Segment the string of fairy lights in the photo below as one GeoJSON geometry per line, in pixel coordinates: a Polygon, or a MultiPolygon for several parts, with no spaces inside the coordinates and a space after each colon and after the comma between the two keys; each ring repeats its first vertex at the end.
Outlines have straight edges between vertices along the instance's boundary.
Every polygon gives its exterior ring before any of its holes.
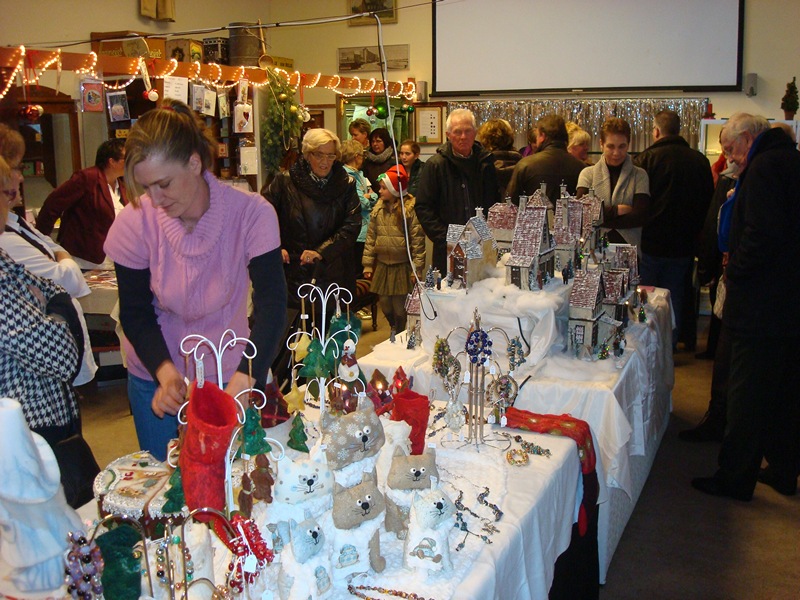
{"type": "MultiPolygon", "coordinates": [[[[350,97],[362,94],[388,93],[391,98],[403,98],[412,101],[417,93],[414,81],[379,81],[374,78],[363,81],[358,77],[343,78],[339,75],[325,76],[321,73],[303,74],[296,70],[291,72],[278,67],[270,67],[271,71],[284,78],[294,93],[305,88],[323,87],[344,97],[350,97]],[[323,77],[327,80],[324,84],[323,77]]],[[[14,50],[18,57],[16,62],[8,65],[12,69],[0,94],[0,99],[4,98],[15,83],[25,87],[37,84],[44,71],[55,68],[60,76],[62,69],[62,52],[60,48],[49,52],[35,50],[36,62],[31,58],[31,54],[22,45],[14,50]]],[[[166,61],[166,67],[160,72],[156,72],[156,60],[147,60],[142,57],[131,59],[129,72],[121,74],[130,76],[127,80],[105,81],[98,71],[98,55],[93,51],[86,55],[83,64],[74,70],[76,74],[99,81],[108,90],[122,90],[132,84],[138,77],[160,79],[172,76],[178,68],[178,61],[173,58],[166,61]]],[[[192,61],[189,68],[188,79],[219,91],[232,88],[244,81],[255,88],[271,85],[269,76],[262,81],[254,80],[250,75],[257,72],[260,78],[265,70],[260,67],[236,66],[233,76],[225,79],[222,66],[216,63],[203,63],[192,61]],[[212,77],[201,77],[202,68],[211,69],[212,77]]]]}

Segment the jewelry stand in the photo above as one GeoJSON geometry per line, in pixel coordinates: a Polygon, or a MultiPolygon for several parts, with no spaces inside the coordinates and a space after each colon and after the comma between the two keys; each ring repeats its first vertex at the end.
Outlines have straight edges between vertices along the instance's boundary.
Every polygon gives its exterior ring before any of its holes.
{"type": "MultiPolygon", "coordinates": [[[[468,368],[463,377],[463,383],[468,384],[468,400],[466,410],[467,437],[457,440],[441,440],[442,445],[446,447],[448,443],[455,443],[456,449],[473,445],[478,452],[481,445],[486,445],[505,451],[511,446],[509,440],[497,432],[484,433],[486,398],[486,365],[492,363],[489,370],[490,377],[494,379],[499,366],[496,360],[491,359],[493,342],[490,335],[496,332],[501,333],[510,351],[513,347],[512,340],[505,331],[497,327],[484,330],[481,326],[481,317],[476,307],[470,328],[458,327],[451,330],[445,339],[446,344],[454,331],[463,330],[468,335],[464,350],[457,353],[453,359],[457,364],[459,357],[466,357],[468,368]]],[[[449,403],[458,402],[461,383],[454,386],[448,371],[456,366],[451,363],[443,374],[435,367],[442,377],[450,398],[449,403]]],[[[518,361],[510,355],[510,366],[524,362],[524,356],[518,361]]],[[[461,370],[460,362],[457,370],[461,370]]]]}
{"type": "MultiPolygon", "coordinates": [[[[319,327],[313,321],[310,334],[311,341],[318,340],[321,347],[321,354],[324,358],[330,347],[334,362],[340,358],[342,350],[335,336],[341,333],[346,333],[348,338],[358,343],[358,336],[353,332],[349,321],[350,305],[353,300],[351,292],[335,283],[331,283],[325,291],[313,283],[304,283],[298,287],[298,295],[304,308],[306,299],[310,302],[313,308],[315,301],[321,305],[321,323],[319,327]],[[336,303],[336,317],[341,315],[341,302],[345,303],[348,317],[346,325],[342,328],[334,331],[330,330],[327,316],[328,304],[335,299],[336,303]]],[[[327,386],[336,379],[332,372],[321,376],[309,378],[307,382],[316,381],[319,393],[320,413],[326,410],[327,386]]],[[[288,336],[286,344],[290,351],[299,342],[301,337],[309,334],[304,327],[288,336]]],[[[299,363],[290,371],[294,377],[295,367],[304,367],[305,363],[299,363]]],[[[303,320],[308,320],[308,315],[304,313],[299,317],[303,320]]]]}

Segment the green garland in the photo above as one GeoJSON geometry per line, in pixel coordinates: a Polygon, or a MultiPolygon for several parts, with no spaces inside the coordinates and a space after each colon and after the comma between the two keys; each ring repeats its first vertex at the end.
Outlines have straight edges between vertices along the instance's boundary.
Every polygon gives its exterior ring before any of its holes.
{"type": "Polygon", "coordinates": [[[279,172],[280,165],[290,146],[292,139],[299,136],[302,124],[302,118],[294,99],[295,90],[290,86],[287,78],[271,69],[267,69],[269,84],[266,88],[266,108],[261,119],[261,150],[263,166],[267,175],[273,175],[279,172]]]}

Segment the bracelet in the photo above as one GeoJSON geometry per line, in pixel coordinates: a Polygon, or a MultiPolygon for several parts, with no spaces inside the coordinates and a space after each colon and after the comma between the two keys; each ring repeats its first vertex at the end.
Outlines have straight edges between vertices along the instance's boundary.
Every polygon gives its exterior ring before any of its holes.
{"type": "Polygon", "coordinates": [[[550,450],[542,447],[536,444],[531,442],[527,442],[523,440],[522,436],[516,435],[513,439],[519,443],[524,451],[528,453],[546,457],[550,459],[552,454],[550,450]]]}
{"type": "Polygon", "coordinates": [[[509,464],[513,466],[522,466],[527,465],[529,461],[529,457],[528,453],[524,450],[511,449],[506,452],[506,458],[509,464]]]}
{"type": "Polygon", "coordinates": [[[67,534],[69,548],[65,558],[65,581],[68,593],[67,597],[79,597],[89,600],[103,596],[103,587],[101,579],[104,568],[104,561],[99,548],[94,541],[89,542],[83,532],[75,531],[67,534]]]}
{"type": "Polygon", "coordinates": [[[349,584],[347,589],[350,594],[366,600],[376,600],[376,599],[364,593],[362,593],[358,590],[370,591],[374,591],[384,595],[393,596],[410,600],[429,600],[422,596],[411,592],[407,592],[374,586],[370,586],[362,585],[356,586],[349,584]]]}

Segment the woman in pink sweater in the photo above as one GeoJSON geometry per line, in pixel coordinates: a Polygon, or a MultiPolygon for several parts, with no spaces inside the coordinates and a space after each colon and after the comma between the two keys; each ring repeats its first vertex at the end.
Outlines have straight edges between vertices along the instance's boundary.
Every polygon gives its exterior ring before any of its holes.
{"type": "Polygon", "coordinates": [[[231,329],[239,336],[250,337],[258,349],[250,378],[248,361],[241,356],[242,345],[223,353],[223,382],[215,381],[216,366],[210,352],[205,351],[204,365],[205,375],[233,395],[264,381],[283,334],[286,311],[286,290],[281,258],[278,222],[274,209],[259,195],[242,192],[219,182],[210,171],[215,157],[216,142],[188,105],[167,99],[160,107],[143,115],[132,128],[126,144],[125,174],[131,202],[116,218],[105,243],[105,252],[115,263],[119,288],[120,316],[129,371],[128,391],[140,446],[163,461],[168,441],[176,435],[177,423],[175,416],[186,395],[184,376],[194,378],[195,364],[186,365],[180,350],[181,339],[190,334],[201,334],[217,344],[225,330],[231,329]],[[253,330],[248,327],[247,303],[250,283],[253,287],[253,330]]]}

